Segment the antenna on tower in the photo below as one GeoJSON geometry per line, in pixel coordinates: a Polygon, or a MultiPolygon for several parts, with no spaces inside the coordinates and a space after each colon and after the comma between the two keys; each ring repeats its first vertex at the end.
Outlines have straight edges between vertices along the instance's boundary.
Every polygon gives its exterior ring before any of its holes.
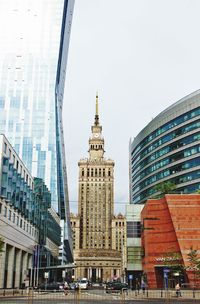
{"type": "Polygon", "coordinates": [[[95,119],[95,125],[99,125],[99,119],[98,106],[98,91],[96,94],[96,106],[95,119]]]}

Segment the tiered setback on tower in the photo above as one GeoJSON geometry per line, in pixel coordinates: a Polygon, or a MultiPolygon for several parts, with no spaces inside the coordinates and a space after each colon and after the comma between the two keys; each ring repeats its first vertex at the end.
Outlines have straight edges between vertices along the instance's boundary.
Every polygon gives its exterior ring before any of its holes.
{"type": "Polygon", "coordinates": [[[162,112],[143,129],[133,141],[130,147],[130,187],[131,203],[141,203],[156,193],[155,186],[161,182],[170,181],[176,184],[176,191],[179,193],[191,193],[200,188],[200,146],[199,142],[200,138],[200,90],[187,96],[174,104],[162,112]]]}
{"type": "MultiPolygon", "coordinates": [[[[89,140],[89,159],[84,159],[79,161],[79,186],[78,209],[78,216],[72,216],[70,220],[78,226],[73,224],[74,236],[80,239],[76,240],[74,245],[76,250],[74,251],[75,255],[76,269],[76,278],[85,277],[93,281],[97,281],[108,280],[112,278],[121,276],[122,257],[121,253],[124,246],[125,239],[120,229],[121,243],[115,242],[115,247],[113,247],[112,236],[112,223],[114,212],[114,161],[104,158],[104,139],[102,135],[102,128],[99,123],[98,106],[98,95],[96,98],[96,111],[94,124],[92,127],[92,134],[89,140]],[[118,245],[118,250],[115,249],[118,245]],[[78,234],[78,228],[80,232],[78,234]]],[[[115,219],[116,222],[120,221],[123,231],[125,231],[124,219],[123,215],[121,219],[115,219]]]]}

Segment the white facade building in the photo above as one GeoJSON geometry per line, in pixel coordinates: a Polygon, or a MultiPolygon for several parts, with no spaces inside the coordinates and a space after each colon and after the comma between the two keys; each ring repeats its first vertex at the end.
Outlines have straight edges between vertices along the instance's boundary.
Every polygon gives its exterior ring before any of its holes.
{"type": "Polygon", "coordinates": [[[0,288],[17,288],[22,287],[22,284],[29,285],[29,280],[30,270],[32,266],[32,258],[34,247],[38,242],[39,232],[37,228],[32,223],[30,216],[32,206],[30,206],[30,200],[27,199],[28,195],[33,191],[33,178],[17,154],[4,135],[0,135],[0,236],[4,243],[3,251],[0,255],[0,288]],[[21,193],[23,193],[22,198],[16,199],[17,192],[15,188],[19,187],[21,193]],[[27,195],[26,200],[23,196],[27,195]]]}
{"type": "Polygon", "coordinates": [[[34,247],[37,243],[38,239],[38,230],[23,216],[13,207],[6,202],[5,200],[0,198],[0,235],[4,242],[4,246],[3,251],[0,255],[0,288],[21,288],[23,283],[25,286],[29,286],[29,270],[32,266],[32,259],[34,247]]]}

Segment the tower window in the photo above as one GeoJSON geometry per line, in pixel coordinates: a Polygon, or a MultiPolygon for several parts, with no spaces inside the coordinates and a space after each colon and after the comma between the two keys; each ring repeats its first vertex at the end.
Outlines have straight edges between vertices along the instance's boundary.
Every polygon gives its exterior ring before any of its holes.
{"type": "Polygon", "coordinates": [[[82,170],[82,178],[84,175],[84,170],[82,170]]]}

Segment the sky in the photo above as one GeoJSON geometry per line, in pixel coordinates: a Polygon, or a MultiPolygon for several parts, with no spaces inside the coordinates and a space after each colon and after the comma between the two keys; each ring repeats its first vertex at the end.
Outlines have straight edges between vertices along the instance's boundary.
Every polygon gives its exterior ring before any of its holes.
{"type": "Polygon", "coordinates": [[[77,212],[78,190],[78,161],[82,158],[88,157],[88,142],[95,113],[95,98],[97,90],[99,95],[99,115],[105,141],[105,157],[115,160],[115,176],[114,189],[115,213],[121,212],[125,214],[125,206],[129,201],[129,142],[155,117],[162,111],[175,102],[194,91],[200,88],[200,41],[199,37],[200,21],[199,15],[200,7],[200,0],[75,0],[74,12],[71,33],[66,80],[63,115],[70,207],[72,212],[77,212]]]}

